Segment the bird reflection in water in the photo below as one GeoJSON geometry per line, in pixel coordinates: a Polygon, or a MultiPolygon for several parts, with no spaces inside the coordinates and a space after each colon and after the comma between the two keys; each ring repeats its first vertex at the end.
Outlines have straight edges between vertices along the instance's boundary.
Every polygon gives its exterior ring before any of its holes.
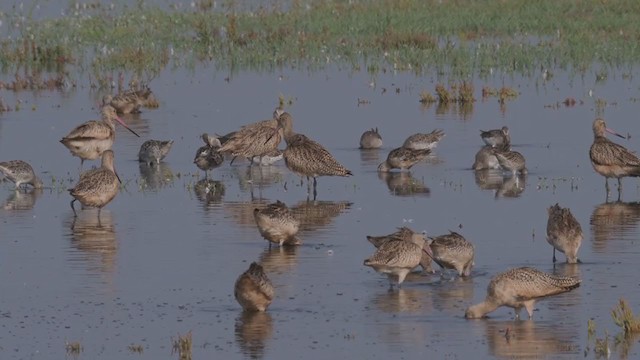
{"type": "Polygon", "coordinates": [[[593,211],[590,220],[591,233],[593,234],[593,247],[595,251],[600,252],[605,251],[611,240],[618,240],[635,241],[637,238],[637,228],[640,221],[640,202],[622,202],[621,201],[604,203],[596,206],[593,211]]]}
{"type": "Polygon", "coordinates": [[[474,294],[474,284],[473,277],[456,277],[449,280],[443,280],[442,278],[433,284],[431,291],[434,309],[451,314],[454,316],[459,316],[460,310],[464,308],[468,303],[472,302],[474,294]]]}
{"type": "Polygon", "coordinates": [[[245,311],[240,314],[235,323],[235,339],[241,350],[244,355],[253,359],[259,359],[264,357],[265,353],[266,342],[271,339],[273,331],[273,322],[271,316],[268,312],[249,312],[245,311]]]}
{"type": "Polygon", "coordinates": [[[505,175],[501,169],[484,169],[480,170],[474,170],[475,182],[478,187],[482,190],[490,190],[495,191],[494,198],[507,197],[519,197],[524,191],[526,187],[526,174],[518,174],[515,176],[509,175],[505,175]]]}
{"type": "Polygon", "coordinates": [[[481,170],[475,170],[474,172],[476,185],[482,190],[498,190],[502,187],[504,180],[502,175],[502,171],[498,169],[483,169],[481,170]]]}
{"type": "Polygon", "coordinates": [[[174,177],[171,168],[165,163],[154,164],[152,165],[144,162],[140,162],[139,165],[140,176],[144,182],[140,185],[144,189],[158,190],[169,184],[173,183],[174,177]]]}
{"type": "Polygon", "coordinates": [[[526,174],[519,174],[513,176],[507,177],[495,194],[495,198],[504,197],[513,197],[511,198],[519,197],[524,191],[526,187],[526,174]]]}
{"type": "Polygon", "coordinates": [[[432,305],[433,301],[426,301],[432,297],[431,290],[423,286],[422,287],[400,288],[396,291],[378,292],[372,297],[371,302],[374,307],[385,313],[400,313],[402,312],[414,314],[430,314],[434,310],[432,305]]]}
{"type": "Polygon", "coordinates": [[[379,179],[385,182],[391,194],[397,196],[430,196],[430,189],[426,186],[424,182],[414,178],[410,172],[378,172],[379,179]]]}
{"type": "Polygon", "coordinates": [[[294,269],[298,262],[297,259],[297,249],[300,247],[294,246],[285,246],[283,247],[273,247],[270,249],[265,249],[261,254],[259,258],[259,263],[263,266],[265,273],[280,275],[289,273],[294,269]]]}
{"type": "Polygon", "coordinates": [[[225,189],[224,184],[220,181],[213,180],[209,179],[201,179],[195,184],[194,189],[197,198],[203,203],[205,210],[222,203],[222,199],[225,194],[225,189]]]}
{"type": "Polygon", "coordinates": [[[243,166],[230,168],[232,172],[237,178],[239,183],[240,191],[245,192],[250,192],[252,199],[254,198],[254,188],[257,187],[259,191],[258,197],[262,199],[262,189],[271,186],[271,185],[284,182],[284,178],[281,167],[273,165],[259,166],[254,165],[245,167],[243,166]]]}
{"type": "Polygon", "coordinates": [[[111,284],[114,271],[115,273],[117,253],[118,248],[112,214],[108,209],[103,209],[99,218],[97,215],[97,209],[88,209],[78,213],[78,216],[74,218],[72,214],[68,221],[68,225],[70,229],[69,237],[71,241],[71,246],[78,250],[78,254],[71,258],[71,262],[80,262],[86,264],[88,274],[97,274],[106,275],[109,277],[105,281],[111,284]]]}
{"type": "Polygon", "coordinates": [[[380,162],[381,162],[380,157],[380,150],[378,149],[361,149],[360,152],[361,163],[364,167],[368,168],[373,167],[377,167],[380,162]]]}
{"type": "Polygon", "coordinates": [[[581,346],[575,342],[579,337],[578,331],[581,327],[570,322],[564,321],[551,321],[545,322],[524,320],[522,321],[483,321],[488,344],[489,354],[497,358],[512,359],[530,359],[553,358],[561,355],[579,358],[581,346]]]}
{"type": "Polygon", "coordinates": [[[346,201],[337,202],[329,201],[314,201],[306,200],[289,207],[295,217],[300,221],[300,232],[313,231],[318,229],[322,229],[330,225],[333,220],[341,214],[348,211],[353,203],[346,201]]]}
{"type": "Polygon", "coordinates": [[[35,204],[37,199],[42,193],[42,189],[33,188],[28,191],[18,190],[12,191],[5,201],[3,207],[4,210],[14,211],[29,210],[33,208],[35,204]]]}

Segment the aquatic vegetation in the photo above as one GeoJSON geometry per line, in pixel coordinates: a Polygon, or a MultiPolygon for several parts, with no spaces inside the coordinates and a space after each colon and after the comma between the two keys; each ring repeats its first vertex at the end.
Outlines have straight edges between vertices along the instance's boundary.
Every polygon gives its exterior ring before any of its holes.
{"type": "Polygon", "coordinates": [[[132,344],[128,346],[128,350],[132,353],[142,354],[144,352],[144,348],[142,345],[136,344],[132,344]]]}
{"type": "Polygon", "coordinates": [[[176,339],[172,338],[172,354],[177,353],[180,360],[192,360],[192,332],[190,331],[184,335],[178,334],[176,339]]]}
{"type": "Polygon", "coordinates": [[[611,348],[609,342],[609,336],[607,332],[605,330],[605,337],[602,339],[595,338],[595,343],[594,352],[595,354],[597,359],[601,358],[603,357],[608,359],[610,357],[611,353],[611,348]]]}
{"type": "Polygon", "coordinates": [[[399,2],[389,1],[359,0],[347,2],[310,0],[295,2],[284,11],[279,1],[253,10],[240,11],[239,1],[228,1],[218,7],[208,0],[194,2],[192,7],[165,9],[141,2],[134,6],[109,4],[73,5],[61,10],[64,16],[53,19],[35,19],[28,12],[5,15],[6,33],[0,40],[0,65],[5,72],[27,65],[48,72],[60,73],[69,66],[100,72],[122,69],[139,73],[156,74],[167,66],[188,67],[204,62],[236,72],[241,69],[268,71],[283,67],[318,69],[332,63],[351,65],[354,69],[365,68],[372,72],[392,70],[422,73],[432,70],[461,80],[475,74],[486,76],[499,72],[535,75],[543,68],[548,75],[556,68],[585,73],[594,62],[603,67],[596,75],[597,80],[606,79],[610,69],[637,63],[640,50],[633,40],[640,36],[640,13],[637,2],[625,0],[603,2],[596,0],[576,2],[538,1],[480,2],[465,0],[452,2],[409,0],[399,2]]]}
{"type": "Polygon", "coordinates": [[[65,347],[67,354],[76,357],[80,356],[79,355],[83,350],[83,348],[80,342],[75,341],[73,342],[65,342],[65,347]]]}
{"type": "Polygon", "coordinates": [[[611,315],[613,320],[616,325],[621,328],[624,334],[627,335],[640,332],[640,318],[635,317],[633,313],[626,301],[622,297],[619,301],[618,306],[611,310],[611,315]]]}

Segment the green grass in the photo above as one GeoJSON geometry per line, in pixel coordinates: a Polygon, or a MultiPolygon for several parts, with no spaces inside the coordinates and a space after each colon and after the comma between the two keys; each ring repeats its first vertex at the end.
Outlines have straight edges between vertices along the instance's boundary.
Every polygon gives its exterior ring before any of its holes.
{"type": "Polygon", "coordinates": [[[113,9],[98,5],[77,12],[66,9],[67,16],[53,20],[33,20],[26,14],[3,14],[0,18],[11,30],[11,39],[4,35],[0,43],[0,66],[6,73],[26,64],[61,73],[71,65],[99,74],[110,70],[130,70],[152,77],[166,67],[192,67],[199,63],[209,63],[220,69],[231,71],[246,70],[270,71],[283,67],[321,69],[332,63],[364,68],[373,73],[388,69],[421,73],[434,72],[461,79],[474,75],[486,76],[497,71],[531,76],[543,69],[558,69],[584,73],[595,63],[600,67],[599,76],[608,74],[606,69],[637,64],[640,54],[640,2],[633,0],[536,1],[522,0],[503,1],[481,0],[429,0],[331,1],[299,0],[288,8],[276,1],[273,7],[249,13],[234,10],[238,5],[233,1],[224,2],[222,9],[212,9],[207,2],[199,2],[200,13],[189,7],[181,10],[162,10],[149,5],[113,9]]]}

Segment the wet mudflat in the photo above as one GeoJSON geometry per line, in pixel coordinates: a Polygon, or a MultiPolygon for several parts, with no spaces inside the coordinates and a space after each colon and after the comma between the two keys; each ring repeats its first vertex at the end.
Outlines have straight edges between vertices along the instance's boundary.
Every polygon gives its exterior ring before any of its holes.
{"type": "MultiPolygon", "coordinates": [[[[103,209],[99,223],[96,209],[82,210],[74,221],[67,189],[77,181],[80,161],[57,141],[80,122],[98,118],[96,104],[103,94],[82,87],[68,92],[2,92],[6,104],[22,103],[21,110],[0,114],[0,160],[19,159],[29,161],[48,187],[40,192],[16,193],[9,182],[0,182],[0,195],[5,199],[0,213],[0,357],[10,359],[64,358],[65,343],[80,342],[80,359],[179,358],[172,351],[172,339],[192,331],[194,358],[319,358],[355,355],[362,358],[415,358],[422,355],[441,357],[556,358],[596,357],[587,334],[587,320],[596,320],[598,338],[618,333],[609,313],[623,296],[637,312],[640,292],[635,275],[640,216],[640,189],[635,179],[626,179],[622,202],[605,200],[604,179],[593,171],[588,156],[594,118],[603,115],[610,127],[632,138],[614,140],[637,151],[637,76],[612,76],[598,83],[595,75],[577,79],[559,73],[546,82],[542,77],[474,79],[476,100],[468,113],[456,107],[421,106],[419,92],[434,90],[437,79],[403,74],[371,75],[331,68],[319,73],[284,71],[269,74],[245,72],[231,76],[202,67],[194,72],[166,71],[150,83],[161,107],[125,118],[141,139],[119,127],[114,149],[115,165],[124,185],[119,195],[103,209]],[[214,169],[209,184],[192,162],[202,132],[223,134],[244,124],[270,117],[280,94],[292,102],[285,107],[294,117],[294,129],[318,141],[355,174],[349,178],[320,178],[315,202],[281,161],[274,166],[249,168],[246,161],[214,169]],[[389,293],[387,279],[361,264],[374,250],[364,236],[386,234],[403,225],[435,236],[457,230],[476,246],[475,266],[469,279],[442,279],[439,275],[411,274],[400,290],[389,293]],[[514,321],[511,309],[500,308],[484,320],[464,320],[464,308],[483,299],[491,276],[508,268],[526,265],[553,273],[580,277],[584,281],[578,290],[538,302],[533,321],[514,321]],[[482,145],[478,130],[498,128],[509,125],[513,146],[526,157],[529,174],[517,181],[496,172],[471,172],[474,154],[482,145]],[[552,248],[545,240],[547,208],[557,202],[570,208],[586,232],[578,265],[552,264],[552,248]],[[276,200],[284,201],[302,221],[302,247],[268,249],[255,226],[252,209],[276,200]],[[376,166],[411,133],[432,131],[439,127],[447,134],[428,160],[415,166],[409,174],[377,174],[376,166]],[[260,261],[276,286],[276,298],[266,314],[243,314],[233,296],[233,283],[252,261],[260,261]],[[158,168],[148,168],[137,164],[138,147],[147,139],[174,139],[173,150],[158,168]],[[361,132],[377,126],[384,140],[383,150],[363,152],[357,149],[361,132]],[[482,99],[479,91],[483,86],[516,88],[520,95],[501,106],[496,98],[482,99]],[[569,96],[579,101],[574,107],[557,104],[569,96]],[[128,345],[142,345],[142,354],[131,352],[128,345]]],[[[611,350],[637,356],[637,348],[615,348],[611,350]]],[[[98,162],[84,162],[87,169],[98,162]]]]}

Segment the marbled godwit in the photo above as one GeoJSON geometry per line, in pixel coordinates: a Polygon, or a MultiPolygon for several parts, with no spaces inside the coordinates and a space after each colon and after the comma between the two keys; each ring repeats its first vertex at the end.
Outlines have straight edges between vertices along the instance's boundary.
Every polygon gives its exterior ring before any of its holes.
{"type": "MultiPolygon", "coordinates": [[[[410,242],[419,243],[420,239],[424,241],[426,236],[422,233],[417,233],[407,227],[400,227],[397,231],[388,235],[378,236],[367,236],[367,240],[379,249],[381,245],[389,241],[396,240],[408,241],[410,242]]],[[[422,267],[425,272],[433,273],[434,271],[432,265],[432,257],[431,250],[425,241],[423,247],[425,251],[421,255],[421,260],[419,265],[422,267]]]]}
{"type": "Polygon", "coordinates": [[[218,167],[224,162],[224,156],[219,152],[220,146],[220,141],[215,136],[210,136],[206,133],[203,133],[201,137],[205,144],[197,150],[194,160],[194,164],[201,170],[205,171],[205,177],[208,178],[208,171],[218,167]]]}
{"type": "MultiPolygon", "coordinates": [[[[352,172],[342,165],[321,145],[302,134],[295,134],[285,138],[287,142],[287,147],[284,152],[285,163],[288,169],[300,176],[306,176],[309,186],[309,178],[313,177],[313,193],[315,198],[317,194],[317,177],[324,176],[351,176],[352,172]]],[[[281,116],[281,118],[285,116],[286,113],[281,116]]]]}
{"type": "Polygon", "coordinates": [[[147,140],[141,145],[138,156],[139,161],[151,165],[158,164],[164,159],[171,149],[174,140],[165,141],[157,140],[147,140]]]}
{"type": "Polygon", "coordinates": [[[443,235],[429,239],[429,246],[433,255],[433,259],[443,270],[448,269],[455,269],[459,275],[465,277],[470,275],[472,266],[474,265],[474,246],[461,235],[450,230],[450,234],[443,235]]]}
{"type": "MultiPolygon", "coordinates": [[[[228,134],[228,138],[217,151],[222,152],[229,152],[233,158],[231,164],[237,156],[245,157],[250,161],[257,156],[262,164],[262,157],[275,151],[282,139],[282,131],[275,131],[278,127],[278,119],[269,119],[254,124],[246,125],[234,133],[228,134]]],[[[282,112],[277,108],[273,116],[281,116],[282,112]]]]}
{"type": "Polygon", "coordinates": [[[476,153],[475,158],[474,164],[472,166],[472,170],[500,169],[501,167],[497,158],[493,151],[493,147],[489,145],[485,145],[476,153]]]}
{"type": "Polygon", "coordinates": [[[493,147],[504,146],[510,146],[510,138],[508,126],[504,126],[500,129],[495,129],[486,131],[480,130],[481,133],[481,137],[485,144],[493,147]]]}
{"type": "Polygon", "coordinates": [[[12,160],[5,162],[0,162],[0,172],[7,178],[15,184],[15,188],[19,189],[22,184],[25,184],[25,191],[27,183],[37,189],[43,188],[43,183],[36,175],[31,165],[24,161],[20,160],[12,160]]]}
{"type": "Polygon", "coordinates": [[[84,160],[94,160],[101,156],[104,151],[111,149],[115,138],[115,128],[114,119],[139,138],[139,135],[125,124],[117,115],[116,111],[110,104],[102,107],[101,111],[102,121],[98,121],[94,120],[83,123],[72,130],[67,136],[64,137],[59,141],[69,149],[73,156],[78,156],[81,160],[81,168],[84,160]]]}
{"type": "Polygon", "coordinates": [[[234,289],[234,295],[239,304],[241,305],[244,311],[265,311],[271,303],[274,297],[274,287],[264,271],[263,267],[255,262],[253,262],[247,271],[240,275],[236,281],[234,289]]]}
{"type": "Polygon", "coordinates": [[[148,108],[155,108],[159,107],[159,103],[151,89],[147,85],[143,88],[138,90],[132,89],[125,91],[124,95],[131,95],[135,96],[138,100],[141,106],[148,108]]]}
{"type": "Polygon", "coordinates": [[[364,265],[372,267],[376,272],[387,274],[391,288],[393,288],[394,279],[399,287],[409,272],[421,263],[422,253],[427,251],[424,248],[424,237],[412,236],[412,241],[405,241],[397,239],[393,239],[382,244],[370,258],[364,260],[364,265]]]}
{"type": "Polygon", "coordinates": [[[429,133],[417,133],[410,136],[403,143],[402,147],[414,150],[420,150],[427,149],[431,150],[436,147],[439,142],[445,135],[444,130],[437,129],[429,133]]]}
{"type": "Polygon", "coordinates": [[[522,267],[508,270],[493,277],[488,286],[486,298],[483,302],[469,307],[465,313],[465,317],[469,319],[480,318],[493,311],[501,306],[507,306],[515,309],[516,317],[518,319],[520,310],[523,306],[531,319],[533,313],[535,301],[540,298],[558,294],[572,290],[580,286],[581,280],[573,277],[566,277],[549,274],[530,267],[522,267]]]}
{"type": "Polygon", "coordinates": [[[605,186],[608,197],[610,191],[607,178],[617,178],[618,182],[618,191],[620,196],[622,188],[621,177],[636,177],[640,176],[640,160],[637,155],[624,147],[609,140],[605,135],[605,131],[623,138],[625,137],[612,130],[607,128],[604,119],[598,118],[593,123],[594,141],[590,149],[590,159],[593,167],[596,172],[605,177],[605,186]]]}
{"type": "Polygon", "coordinates": [[[431,153],[431,149],[423,149],[415,150],[403,147],[399,147],[390,151],[385,162],[382,162],[378,167],[378,172],[388,172],[392,169],[408,170],[418,162],[423,160],[431,153]]]}
{"type": "Polygon", "coordinates": [[[522,174],[527,174],[528,170],[526,169],[524,156],[520,153],[515,151],[500,151],[494,149],[494,154],[498,160],[501,167],[505,170],[510,171],[515,178],[518,172],[522,174]]]}
{"type": "Polygon", "coordinates": [[[127,92],[115,95],[108,94],[103,97],[102,101],[102,105],[110,105],[115,109],[118,114],[135,114],[140,113],[141,101],[135,94],[134,92],[127,92]]]}
{"type": "Polygon", "coordinates": [[[70,194],[74,197],[70,204],[75,216],[77,216],[74,206],[74,203],[77,199],[83,206],[98,207],[98,216],[99,218],[101,208],[110,202],[118,193],[120,181],[114,168],[114,153],[110,150],[105,150],[102,155],[102,164],[100,168],[90,170],[81,174],[78,182],[73,188],[69,189],[70,194]]]}
{"type": "Polygon", "coordinates": [[[373,128],[366,131],[361,135],[360,142],[360,149],[376,149],[382,147],[382,138],[378,131],[378,128],[373,128]]]}
{"type": "Polygon", "coordinates": [[[300,239],[296,236],[299,230],[300,225],[300,221],[294,217],[291,211],[283,202],[278,201],[275,203],[268,204],[266,208],[260,209],[255,207],[253,214],[260,233],[264,238],[270,242],[269,247],[272,243],[276,243],[281,246],[286,245],[297,245],[301,244],[300,239]]]}
{"type": "Polygon", "coordinates": [[[267,166],[271,165],[280,160],[283,159],[283,150],[278,149],[274,149],[274,150],[267,153],[261,156],[254,156],[251,160],[253,164],[267,166]]]}
{"type": "Polygon", "coordinates": [[[547,242],[553,246],[553,262],[556,262],[555,252],[557,250],[565,254],[567,263],[574,263],[578,262],[577,253],[582,241],[583,235],[581,227],[579,223],[572,214],[569,208],[562,208],[557,204],[548,208],[547,237],[547,242]]]}

